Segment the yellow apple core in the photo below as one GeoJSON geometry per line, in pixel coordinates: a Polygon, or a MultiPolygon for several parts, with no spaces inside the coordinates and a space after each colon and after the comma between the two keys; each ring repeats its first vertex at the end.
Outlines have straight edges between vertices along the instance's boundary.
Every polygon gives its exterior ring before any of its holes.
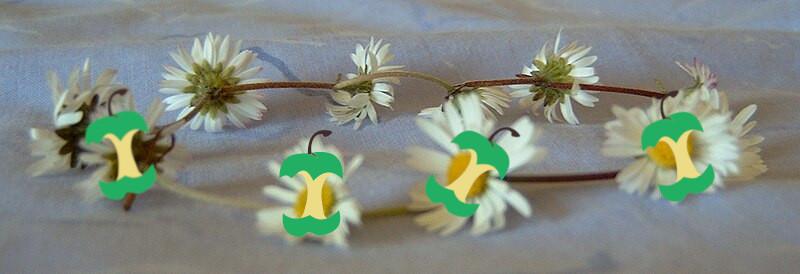
{"type": "MultiPolygon", "coordinates": [[[[464,151],[454,155],[451,159],[450,165],[447,171],[447,177],[448,185],[454,182],[461,174],[465,172],[468,165],[471,159],[469,158],[471,157],[469,152],[464,151]]],[[[489,173],[490,172],[484,172],[473,182],[468,193],[466,197],[471,198],[482,195],[486,191],[489,173]]]]}
{"type": "MultiPolygon", "coordinates": [[[[326,217],[330,215],[336,200],[333,190],[327,182],[324,182],[322,189],[322,202],[323,210],[326,217]]],[[[305,187],[299,192],[294,208],[295,214],[299,217],[303,215],[306,204],[308,193],[307,187],[305,187]]]]}
{"type": "MultiPolygon", "coordinates": [[[[647,153],[651,160],[653,160],[659,167],[671,169],[676,169],[676,161],[673,152],[668,144],[663,141],[661,141],[655,146],[647,149],[647,153]]],[[[694,144],[693,137],[694,136],[690,135],[687,141],[686,149],[690,156],[694,156],[694,144]]]]}

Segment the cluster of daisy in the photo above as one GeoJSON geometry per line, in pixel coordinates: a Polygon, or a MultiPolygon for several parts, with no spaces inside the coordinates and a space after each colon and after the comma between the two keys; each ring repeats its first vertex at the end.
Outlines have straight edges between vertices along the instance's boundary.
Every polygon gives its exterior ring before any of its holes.
{"type": "MultiPolygon", "coordinates": [[[[724,186],[724,181],[751,179],[767,170],[759,154],[763,137],[750,134],[756,123],[750,120],[756,111],[755,104],[733,112],[725,93],[717,90],[717,79],[707,66],[696,61],[690,64],[677,64],[694,79],[691,86],[678,90],[675,97],[653,98],[648,108],[611,108],[615,119],[605,124],[606,136],[602,151],[605,156],[630,158],[634,161],[618,173],[616,180],[623,191],[661,198],[657,185],[671,185],[676,179],[676,160],[667,143],[642,150],[641,137],[646,127],[672,113],[689,112],[697,117],[704,130],[691,133],[687,148],[694,166],[703,169],[711,165],[717,175],[709,193],[724,186]]],[[[560,31],[551,45],[547,42],[518,76],[523,79],[530,78],[532,84],[512,85],[508,88],[453,85],[431,76],[420,77],[437,81],[447,88],[448,96],[442,105],[421,110],[417,126],[438,145],[437,149],[413,146],[407,149],[409,166],[446,184],[454,183],[476,157],[452,143],[453,138],[468,130],[486,136],[495,130],[495,121],[516,97],[520,105],[536,113],[541,107],[547,120],[578,124],[572,105],[572,101],[591,108],[599,99],[583,87],[599,82],[592,66],[598,57],[588,55],[591,48],[575,43],[562,47],[560,31]]],[[[186,157],[175,146],[174,132],[185,126],[220,132],[227,121],[240,128],[251,120],[260,120],[267,109],[260,94],[250,89],[230,88],[271,83],[258,77],[261,67],[252,65],[257,54],[241,49],[242,42],[209,33],[205,40],[195,39],[191,51],[180,48],[170,54],[177,66],[165,65],[160,92],[170,96],[152,104],[144,116],[151,129],[148,133],[137,133],[131,148],[140,168],[154,165],[162,175],[173,178],[186,157]],[[164,111],[180,110],[176,122],[161,126],[154,126],[164,111]]],[[[96,200],[100,197],[97,181],[112,181],[118,169],[114,148],[108,143],[87,145],[84,136],[87,126],[94,120],[125,110],[135,111],[134,102],[126,87],[113,81],[116,71],[106,70],[92,83],[88,60],[82,67],[74,70],[63,88],[54,72],[48,75],[54,107],[52,128],[31,128],[31,153],[43,158],[33,164],[29,171],[34,176],[76,168],[93,168],[97,171],[76,186],[87,199],[96,200]]],[[[263,191],[267,198],[283,205],[262,207],[257,214],[257,226],[263,234],[283,236],[288,242],[311,239],[338,246],[346,246],[351,225],[361,225],[362,211],[358,203],[349,193],[346,182],[357,170],[364,159],[357,154],[343,164],[343,176],[330,176],[322,187],[322,209],[325,213],[340,212],[342,217],[336,230],[322,236],[313,235],[295,237],[285,232],[281,217],[301,217],[309,194],[304,184],[297,178],[279,176],[280,162],[268,162],[266,168],[283,186],[267,185],[263,191]]],[[[529,201],[495,170],[482,173],[474,179],[466,195],[467,203],[480,205],[474,215],[467,217],[454,216],[442,204],[432,202],[421,183],[412,189],[406,210],[420,213],[413,221],[428,231],[450,236],[468,225],[471,235],[480,235],[504,228],[508,208],[527,218],[533,213],[529,201]]],[[[390,51],[390,44],[372,38],[367,45],[358,45],[351,57],[357,69],[341,82],[331,84],[331,101],[326,107],[332,121],[340,125],[352,122],[357,130],[366,119],[378,123],[376,104],[391,109],[399,77],[421,75],[401,70],[404,66],[388,65],[395,57],[390,51]]],[[[541,132],[526,114],[510,125],[515,134],[500,133],[495,143],[508,151],[508,172],[531,164],[544,157],[545,149],[535,144],[541,132]]],[[[327,152],[342,160],[344,154],[334,146],[316,142],[308,150],[327,152]]],[[[306,151],[307,138],[286,152],[286,156],[306,151]]]]}
{"type": "MultiPolygon", "coordinates": [[[[118,169],[116,153],[112,144],[108,142],[100,144],[86,144],[85,139],[86,129],[93,121],[114,114],[115,112],[135,110],[135,103],[127,87],[115,82],[116,71],[109,69],[103,71],[92,84],[91,77],[90,62],[87,58],[82,67],[74,69],[69,76],[64,88],[55,72],[48,72],[48,82],[51,90],[54,107],[53,116],[53,126],[49,128],[30,128],[31,155],[42,158],[29,167],[28,172],[33,176],[63,172],[73,168],[85,169],[90,168],[95,170],[88,178],[76,184],[75,188],[87,201],[96,201],[102,197],[97,181],[114,181],[118,169]]],[[[179,149],[175,150],[174,132],[181,127],[171,126],[156,129],[152,128],[164,112],[164,105],[159,101],[154,101],[147,112],[145,120],[151,127],[150,133],[137,133],[132,140],[132,152],[138,161],[139,169],[153,164],[159,173],[169,177],[176,177],[183,158],[185,154],[179,149]]]]}
{"type": "MultiPolygon", "coordinates": [[[[203,42],[196,38],[190,52],[180,47],[170,54],[178,67],[166,64],[160,91],[170,96],[163,100],[168,106],[166,111],[179,110],[178,120],[194,112],[200,112],[192,117],[190,124],[191,129],[198,129],[202,126],[207,131],[221,131],[227,120],[238,127],[244,127],[247,120],[260,120],[267,108],[260,100],[263,96],[251,90],[245,91],[226,92],[222,87],[267,82],[264,78],[256,78],[262,67],[250,65],[257,55],[249,50],[241,51],[241,41],[231,41],[229,37],[222,37],[209,33],[203,42]]],[[[561,120],[555,112],[557,106],[564,120],[572,125],[579,123],[572,109],[572,101],[591,108],[598,99],[580,88],[580,84],[592,84],[598,81],[592,66],[598,57],[587,55],[591,48],[573,43],[565,47],[560,47],[561,35],[559,31],[551,50],[547,42],[536,56],[531,65],[523,68],[521,76],[531,77],[540,81],[554,83],[572,83],[572,87],[567,89],[534,85],[511,85],[511,93],[499,87],[453,88],[449,90],[448,98],[471,93],[479,94],[483,112],[489,119],[495,119],[497,115],[502,115],[514,97],[519,99],[520,105],[534,112],[542,106],[548,121],[561,120]]],[[[381,73],[400,71],[405,66],[388,64],[396,58],[390,51],[391,44],[378,40],[371,39],[367,45],[356,44],[356,51],[350,55],[358,72],[345,74],[348,80],[356,80],[367,75],[368,79],[332,90],[330,103],[325,106],[332,122],[341,125],[352,122],[355,129],[360,128],[366,119],[378,124],[378,114],[375,105],[391,109],[395,98],[394,86],[400,83],[399,77],[379,77],[381,73]]],[[[427,116],[442,108],[442,105],[421,110],[420,115],[427,116]]]]}
{"type": "Polygon", "coordinates": [[[663,102],[654,99],[649,107],[643,109],[638,107],[627,109],[617,106],[612,108],[615,119],[605,124],[607,138],[603,144],[602,153],[608,157],[634,158],[634,162],[622,169],[616,178],[622,190],[631,193],[645,194],[652,189],[652,198],[660,198],[661,194],[655,186],[673,184],[676,176],[676,159],[665,142],[660,142],[654,147],[642,151],[641,138],[643,129],[653,122],[663,119],[664,114],[683,112],[693,113],[698,119],[704,131],[693,131],[689,138],[687,148],[695,167],[702,170],[711,165],[717,175],[712,185],[706,192],[713,192],[724,186],[724,180],[749,180],[762,173],[766,172],[767,168],[759,154],[761,150],[758,146],[764,139],[761,135],[748,135],[757,123],[750,120],[758,107],[754,104],[749,105],[737,112],[731,110],[726,93],[717,90],[717,80],[706,65],[696,61],[692,64],[677,64],[694,78],[694,85],[679,90],[676,97],[665,98],[663,102]]]}

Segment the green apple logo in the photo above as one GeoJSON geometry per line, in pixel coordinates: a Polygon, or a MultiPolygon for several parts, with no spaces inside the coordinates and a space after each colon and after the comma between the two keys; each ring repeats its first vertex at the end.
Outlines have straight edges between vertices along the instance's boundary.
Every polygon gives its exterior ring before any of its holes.
{"type": "Polygon", "coordinates": [[[693,130],[703,131],[702,126],[696,116],[687,112],[681,112],[670,115],[667,119],[660,120],[652,123],[645,128],[642,134],[641,141],[643,150],[654,147],[661,142],[666,143],[674,156],[676,172],[676,183],[669,185],[658,185],[659,189],[663,197],[670,201],[679,202],[685,199],[688,194],[698,194],[703,192],[711,186],[715,178],[715,173],[713,168],[710,164],[701,175],[697,170],[692,161],[689,151],[689,143],[690,135],[693,130]]]}
{"type": "Polygon", "coordinates": [[[330,175],[343,176],[343,169],[341,161],[331,153],[323,152],[312,152],[311,148],[314,138],[318,135],[329,136],[332,131],[322,130],[313,134],[309,141],[308,148],[308,153],[293,154],[286,158],[282,164],[279,173],[281,177],[286,176],[293,177],[299,175],[306,184],[307,196],[301,218],[292,218],[283,214],[283,225],[287,233],[299,238],[309,232],[319,236],[327,234],[335,230],[340,225],[340,215],[338,211],[330,216],[326,216],[323,204],[323,187],[330,175]]]}
{"type": "Polygon", "coordinates": [[[463,172],[453,181],[446,187],[437,182],[433,175],[429,176],[425,188],[427,196],[433,203],[442,203],[451,214],[462,217],[473,216],[480,204],[471,204],[466,201],[468,193],[472,186],[482,174],[493,170],[497,171],[499,178],[504,178],[508,169],[509,163],[509,157],[503,148],[491,141],[496,134],[502,130],[510,130],[515,137],[520,136],[517,132],[510,128],[502,128],[497,131],[488,139],[479,133],[474,131],[465,131],[453,138],[452,143],[456,144],[462,152],[469,153],[469,161],[463,172]]]}
{"type": "Polygon", "coordinates": [[[100,189],[104,196],[112,200],[121,200],[127,193],[140,194],[146,191],[152,187],[157,177],[156,168],[152,165],[142,174],[139,169],[134,156],[131,145],[135,135],[139,131],[147,133],[149,128],[144,118],[136,112],[126,111],[110,116],[98,119],[90,124],[86,131],[85,138],[87,144],[99,143],[106,139],[111,141],[116,151],[117,167],[117,177],[115,182],[99,182],[100,189]]]}

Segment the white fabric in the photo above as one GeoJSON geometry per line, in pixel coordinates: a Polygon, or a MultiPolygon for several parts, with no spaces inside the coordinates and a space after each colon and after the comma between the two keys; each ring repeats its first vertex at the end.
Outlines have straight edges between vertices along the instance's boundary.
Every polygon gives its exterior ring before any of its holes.
{"type": "MultiPolygon", "coordinates": [[[[798,161],[800,46],[800,5],[795,1],[506,1],[369,1],[346,3],[339,1],[307,1],[226,3],[183,1],[82,1],[70,4],[35,1],[5,1],[0,7],[0,158],[0,272],[211,272],[367,272],[431,273],[468,272],[741,272],[796,272],[800,267],[800,193],[798,161]],[[172,64],[168,54],[176,45],[191,46],[191,38],[213,31],[245,40],[244,46],[256,51],[265,70],[259,76],[277,80],[333,81],[337,74],[355,71],[348,55],[373,35],[392,43],[396,64],[456,81],[511,77],[527,64],[545,41],[554,37],[559,27],[564,27],[563,41],[579,40],[592,46],[601,83],[655,89],[659,80],[669,90],[692,82],[673,62],[698,58],[710,65],[720,78],[720,89],[728,92],[736,110],[752,103],[759,103],[755,133],[765,136],[762,154],[770,170],[752,182],[731,184],[716,195],[695,196],[679,206],[625,194],[611,181],[553,186],[512,185],[530,200],[534,216],[527,220],[510,212],[506,230],[475,239],[464,232],[443,239],[414,225],[410,216],[364,221],[364,227],[352,229],[349,251],[315,245],[288,246],[280,239],[260,236],[254,224],[254,212],[200,204],[157,188],[139,197],[132,211],[124,214],[118,202],[84,203],[70,187],[90,172],[72,172],[67,175],[30,178],[22,170],[35,161],[28,152],[28,128],[49,126],[51,108],[45,72],[53,68],[63,77],[86,57],[92,58],[95,75],[108,66],[119,70],[118,80],[132,88],[141,111],[160,95],[157,91],[163,64],[172,64]]],[[[435,146],[413,123],[419,109],[440,105],[443,91],[435,84],[406,79],[397,90],[393,112],[379,106],[380,125],[365,124],[360,131],[330,123],[324,111],[325,91],[270,90],[264,101],[270,110],[248,129],[230,128],[219,134],[181,130],[178,138],[194,156],[180,182],[209,192],[260,200],[262,186],[277,183],[264,164],[318,129],[332,129],[335,133],[324,141],[337,145],[349,158],[357,152],[365,155],[364,165],[350,180],[352,194],[368,209],[406,204],[409,187],[427,177],[404,165],[404,149],[412,145],[435,146]]],[[[535,174],[602,171],[623,167],[628,161],[601,157],[602,123],[612,118],[611,105],[646,106],[648,99],[599,93],[596,108],[574,107],[582,125],[547,124],[541,117],[534,120],[544,133],[540,145],[551,151],[545,161],[522,171],[535,174]]],[[[525,113],[514,106],[497,125],[509,123],[525,113]]],[[[178,115],[169,111],[162,123],[178,115]]]]}

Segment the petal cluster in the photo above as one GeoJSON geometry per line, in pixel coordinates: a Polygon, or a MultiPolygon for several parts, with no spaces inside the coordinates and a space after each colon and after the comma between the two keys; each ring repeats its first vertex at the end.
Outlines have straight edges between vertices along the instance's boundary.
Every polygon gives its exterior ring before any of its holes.
{"type": "MultiPolygon", "coordinates": [[[[334,91],[332,96],[333,102],[326,105],[328,113],[331,117],[331,121],[339,125],[345,124],[352,121],[355,129],[359,129],[364,120],[368,119],[374,123],[378,123],[378,115],[374,103],[391,109],[391,105],[394,101],[394,85],[399,84],[399,79],[394,77],[381,77],[353,85],[334,91]]],[[[369,75],[375,73],[401,69],[404,66],[392,65],[386,65],[396,57],[390,51],[391,44],[385,43],[381,40],[375,41],[373,37],[366,46],[357,43],[355,53],[350,55],[359,72],[346,74],[348,79],[354,79],[363,75],[369,75]]]]}
{"type": "MultiPolygon", "coordinates": [[[[694,165],[700,171],[709,166],[713,167],[716,175],[713,184],[707,191],[712,192],[724,186],[725,179],[751,179],[767,170],[766,166],[760,156],[759,144],[763,141],[763,137],[748,135],[755,125],[756,121],[749,121],[757,109],[756,105],[750,105],[735,113],[731,111],[725,93],[716,91],[714,80],[714,96],[702,96],[701,88],[681,89],[676,97],[664,99],[663,106],[665,114],[688,112],[694,114],[702,125],[703,131],[694,131],[690,137],[688,148],[694,165]]],[[[662,119],[661,102],[654,99],[648,109],[635,108],[625,109],[616,105],[611,109],[616,119],[605,124],[606,136],[602,151],[608,157],[634,158],[634,162],[622,169],[616,178],[622,190],[631,193],[644,194],[652,190],[652,198],[661,198],[657,185],[672,185],[676,179],[675,161],[671,153],[661,144],[642,151],[641,140],[642,132],[647,125],[662,119]]],[[[705,65],[695,65],[691,71],[698,71],[708,79],[711,74],[705,65]]]]}
{"type": "MultiPolygon", "coordinates": [[[[151,165],[155,166],[159,176],[165,176],[174,180],[177,176],[177,172],[182,168],[189,157],[185,149],[177,145],[171,136],[180,128],[176,126],[170,126],[163,128],[157,128],[156,124],[164,113],[165,105],[158,100],[151,102],[144,117],[151,130],[146,133],[140,133],[134,136],[131,149],[139,162],[139,168],[143,170],[151,165]]],[[[115,149],[108,141],[99,144],[83,145],[85,152],[81,157],[82,161],[96,168],[88,178],[76,184],[74,188],[81,194],[85,201],[90,202],[99,201],[102,197],[98,182],[103,181],[109,182],[117,179],[118,162],[115,149]]],[[[136,111],[131,105],[128,111],[136,111]]]]}
{"type": "Polygon", "coordinates": [[[201,126],[207,131],[212,132],[221,131],[227,120],[238,127],[243,128],[248,120],[261,120],[263,111],[268,110],[260,100],[262,96],[251,91],[244,91],[226,92],[222,88],[242,84],[265,82],[267,79],[257,78],[257,74],[263,69],[259,66],[251,66],[252,61],[256,58],[256,54],[249,50],[241,50],[242,40],[232,41],[229,36],[222,36],[209,33],[202,43],[196,37],[190,53],[178,46],[177,52],[169,53],[178,66],[165,65],[160,92],[171,95],[163,100],[168,105],[166,111],[182,109],[177,119],[182,119],[191,113],[197,112],[190,122],[190,127],[198,130],[201,126]]]}
{"type": "MultiPolygon", "coordinates": [[[[417,224],[432,232],[436,232],[442,235],[449,235],[463,228],[468,222],[472,223],[470,233],[474,235],[480,235],[501,229],[505,226],[505,214],[508,209],[512,208],[526,218],[531,216],[531,209],[527,200],[494,172],[479,178],[480,182],[475,182],[468,196],[468,203],[480,204],[474,216],[466,218],[452,215],[440,204],[431,202],[426,194],[423,186],[419,185],[410,192],[411,202],[408,207],[410,210],[423,212],[414,219],[417,224]]],[[[435,176],[439,182],[449,182],[449,178],[462,160],[463,155],[452,141],[453,137],[467,130],[478,132],[486,136],[493,127],[495,122],[485,119],[482,113],[480,100],[475,93],[457,97],[452,101],[445,103],[442,111],[431,113],[430,118],[419,118],[417,124],[434,142],[440,146],[440,150],[418,147],[408,149],[409,158],[407,164],[423,173],[435,176]]],[[[509,172],[544,157],[544,149],[533,145],[538,134],[533,123],[528,117],[522,117],[510,126],[520,133],[518,138],[505,134],[499,137],[496,143],[509,152],[509,172]]]]}
{"type": "Polygon", "coordinates": [[[532,77],[546,84],[543,85],[518,85],[512,86],[511,97],[520,98],[521,107],[529,108],[532,113],[543,107],[545,116],[549,122],[560,119],[556,114],[556,106],[560,110],[561,116],[568,124],[579,124],[579,120],[574,113],[572,106],[572,100],[586,107],[593,107],[598,98],[581,89],[579,84],[595,84],[599,79],[596,75],[592,66],[597,59],[597,56],[586,56],[592,47],[579,45],[574,42],[564,47],[560,48],[561,33],[559,32],[556,37],[551,50],[546,43],[535,57],[532,64],[523,68],[521,74],[528,77],[532,77]],[[563,89],[547,86],[546,83],[572,83],[572,89],[563,89]]]}
{"type": "Polygon", "coordinates": [[[119,91],[126,93],[127,89],[123,86],[115,83],[116,70],[106,69],[92,82],[90,61],[86,59],[82,66],[73,70],[63,85],[54,71],[49,72],[47,76],[48,84],[51,90],[51,97],[54,107],[52,115],[53,128],[30,128],[31,154],[42,158],[28,168],[28,172],[35,176],[63,171],[72,168],[85,166],[87,164],[80,160],[85,129],[92,120],[107,115],[106,109],[118,109],[132,102],[127,94],[122,94],[112,102],[109,102],[112,93],[119,91]]]}
{"type": "MultiPolygon", "coordinates": [[[[358,168],[363,160],[362,155],[355,155],[347,164],[343,162],[344,170],[344,177],[331,176],[327,178],[325,189],[330,192],[330,197],[323,199],[324,207],[332,212],[339,212],[341,216],[340,223],[336,230],[323,236],[310,235],[302,238],[295,237],[287,233],[283,226],[282,219],[284,215],[297,219],[296,209],[305,203],[307,193],[305,183],[298,178],[283,177],[279,175],[280,165],[277,161],[269,161],[267,165],[269,171],[282,185],[271,185],[264,187],[263,192],[265,196],[271,200],[281,203],[283,205],[260,210],[257,214],[257,225],[260,231],[266,235],[281,235],[288,243],[295,243],[304,239],[318,240],[324,243],[347,248],[347,237],[350,232],[349,225],[361,225],[361,210],[357,202],[349,193],[346,181],[358,168]]],[[[321,141],[317,141],[312,144],[312,151],[330,153],[342,160],[342,154],[336,147],[329,145],[324,145],[321,141]]],[[[308,139],[299,140],[297,145],[285,152],[285,156],[306,152],[308,139]]]]}

